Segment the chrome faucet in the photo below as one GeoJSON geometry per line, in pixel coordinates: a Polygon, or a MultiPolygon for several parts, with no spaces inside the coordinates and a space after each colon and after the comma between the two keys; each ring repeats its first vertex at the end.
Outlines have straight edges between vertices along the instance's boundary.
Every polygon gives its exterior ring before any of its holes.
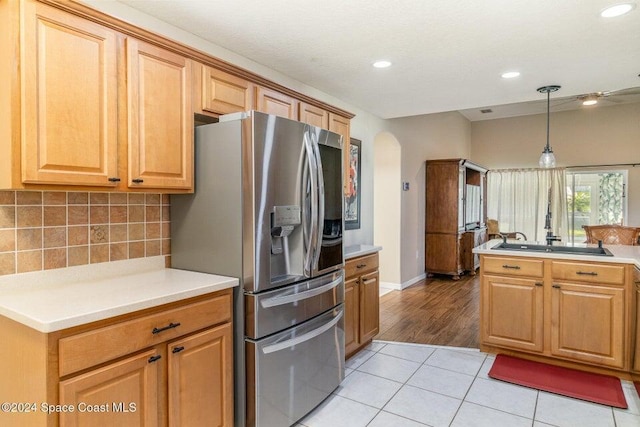
{"type": "Polygon", "coordinates": [[[559,236],[553,235],[552,231],[551,220],[551,190],[549,188],[547,213],[545,219],[545,227],[543,227],[547,230],[546,237],[546,243],[548,246],[552,246],[554,241],[561,241],[561,238],[559,236]]]}

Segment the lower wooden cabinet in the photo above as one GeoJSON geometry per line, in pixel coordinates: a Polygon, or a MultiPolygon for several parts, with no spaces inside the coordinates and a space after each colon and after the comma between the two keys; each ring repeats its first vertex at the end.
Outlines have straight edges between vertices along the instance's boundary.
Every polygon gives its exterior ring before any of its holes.
{"type": "Polygon", "coordinates": [[[60,425],[65,427],[122,425],[131,426],[153,426],[158,425],[159,402],[158,389],[162,365],[153,349],[91,371],[67,380],[60,382],[60,403],[63,407],[74,408],[73,412],[61,411],[60,416],[60,425]]]}
{"type": "Polygon", "coordinates": [[[0,413],[0,425],[46,427],[159,426],[180,427],[203,426],[234,426],[234,419],[232,294],[230,289],[203,296],[60,331],[45,334],[0,316],[0,325],[5,345],[18,351],[0,351],[4,366],[0,370],[6,384],[20,384],[12,389],[0,388],[1,401],[38,402],[38,409],[27,415],[0,413]],[[49,414],[40,407],[41,403],[53,406],[49,414]],[[99,355],[102,348],[107,356],[99,355]]]}
{"type": "MultiPolygon", "coordinates": [[[[491,256],[482,255],[481,301],[481,345],[553,359],[617,370],[629,370],[633,365],[631,354],[632,309],[631,274],[633,267],[629,265],[528,258],[491,256]]],[[[635,364],[638,364],[638,343],[636,342],[635,364]]]]}
{"type": "Polygon", "coordinates": [[[635,311],[635,342],[633,370],[638,374],[640,374],[640,270],[637,266],[634,269],[634,279],[635,311]]]}
{"type": "Polygon", "coordinates": [[[347,260],[345,268],[345,354],[349,357],[368,344],[379,331],[379,287],[378,254],[374,254],[347,260]]]}
{"type": "Polygon", "coordinates": [[[173,342],[168,345],[168,404],[169,426],[196,427],[208,425],[213,426],[231,426],[233,422],[233,370],[228,368],[233,366],[232,339],[232,325],[228,323],[173,342]]]}
{"type": "Polygon", "coordinates": [[[616,368],[623,368],[624,362],[624,335],[625,331],[624,322],[624,289],[604,286],[569,283],[554,283],[551,295],[551,354],[578,360],[616,368]]]}
{"type": "Polygon", "coordinates": [[[541,279],[518,278],[486,275],[482,279],[482,312],[483,322],[481,332],[482,342],[494,345],[539,352],[543,351],[543,291],[541,279]]]}

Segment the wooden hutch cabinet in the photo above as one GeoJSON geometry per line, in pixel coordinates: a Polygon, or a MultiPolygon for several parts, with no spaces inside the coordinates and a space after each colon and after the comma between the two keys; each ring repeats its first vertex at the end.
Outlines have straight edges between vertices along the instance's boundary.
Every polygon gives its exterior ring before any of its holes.
{"type": "Polygon", "coordinates": [[[463,272],[468,271],[474,274],[479,265],[479,257],[471,252],[474,247],[486,241],[486,169],[465,159],[426,160],[425,259],[425,267],[428,277],[435,273],[451,275],[454,280],[458,280],[463,272]]]}

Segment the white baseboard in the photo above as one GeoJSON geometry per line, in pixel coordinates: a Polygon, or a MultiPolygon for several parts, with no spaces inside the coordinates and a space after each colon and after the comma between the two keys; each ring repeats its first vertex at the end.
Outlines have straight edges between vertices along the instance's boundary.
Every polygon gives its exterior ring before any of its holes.
{"type": "Polygon", "coordinates": [[[379,286],[381,289],[402,290],[426,278],[426,273],[423,274],[403,283],[385,282],[380,282],[379,286]]]}
{"type": "Polygon", "coordinates": [[[418,276],[413,278],[408,281],[402,283],[401,285],[401,289],[404,289],[420,281],[425,279],[427,276],[426,272],[418,276]]]}
{"type": "Polygon", "coordinates": [[[380,282],[379,285],[380,288],[382,288],[394,290],[400,290],[402,289],[401,284],[390,282],[380,282]]]}

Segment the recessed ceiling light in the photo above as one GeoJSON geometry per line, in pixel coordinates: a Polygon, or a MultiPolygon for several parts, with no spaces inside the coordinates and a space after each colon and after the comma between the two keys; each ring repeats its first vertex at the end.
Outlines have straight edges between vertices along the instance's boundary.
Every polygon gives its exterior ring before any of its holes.
{"type": "Polygon", "coordinates": [[[509,71],[511,72],[506,72],[501,75],[502,78],[509,79],[514,78],[520,76],[520,72],[514,71],[509,71]]]}
{"type": "Polygon", "coordinates": [[[625,14],[631,11],[636,7],[635,3],[624,3],[620,4],[617,4],[609,7],[601,11],[600,15],[605,18],[610,18],[620,16],[625,14]]]}
{"type": "Polygon", "coordinates": [[[597,99],[587,99],[583,101],[582,105],[587,106],[589,106],[594,105],[598,103],[597,99]]]}
{"type": "Polygon", "coordinates": [[[389,61],[385,60],[380,60],[375,62],[371,65],[376,68],[386,68],[391,66],[393,64],[389,61]]]}

